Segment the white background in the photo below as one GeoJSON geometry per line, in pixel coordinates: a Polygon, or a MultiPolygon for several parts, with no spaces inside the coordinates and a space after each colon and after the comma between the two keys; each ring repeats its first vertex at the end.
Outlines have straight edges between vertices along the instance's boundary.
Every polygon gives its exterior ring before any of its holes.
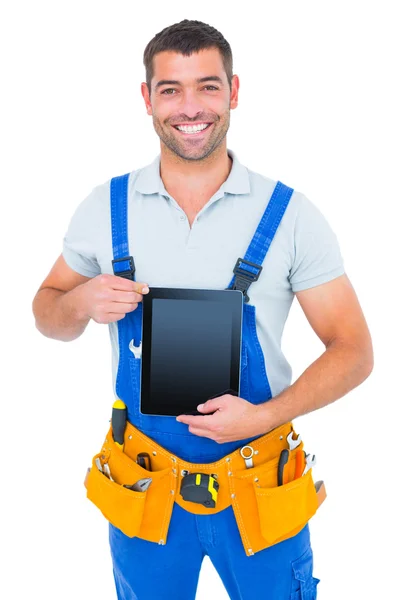
{"type": "MultiPolygon", "coordinates": [[[[234,54],[234,71],[240,78],[239,108],[232,112],[227,144],[247,167],[304,192],[322,211],[338,236],[347,272],[357,292],[374,340],[375,369],[366,382],[329,407],[298,419],[295,424],[319,461],[313,475],[326,481],[328,498],[311,522],[316,575],[320,580],[318,600],[395,597],[398,593],[398,500],[396,494],[399,466],[395,439],[398,434],[398,244],[399,164],[398,21],[395,17],[396,2],[340,1],[244,2],[236,6],[226,1],[136,3],[132,1],[14,2],[0,14],[2,67],[1,122],[3,217],[1,227],[3,345],[2,408],[2,570],[0,596],[8,600],[31,598],[109,600],[115,597],[105,520],[85,496],[83,478],[92,456],[101,445],[112,407],[111,352],[107,326],[90,323],[84,335],[70,344],[44,338],[36,329],[30,303],[62,249],[62,239],[74,210],[93,187],[112,177],[149,164],[159,151],[159,142],[145,109],[139,87],[144,78],[142,55],[147,42],[161,29],[185,18],[203,20],[220,30],[230,43],[234,54]]],[[[324,350],[295,300],[284,334],[283,347],[296,379],[324,350]]],[[[224,600],[228,596],[210,562],[205,558],[196,599],[224,600]]]]}

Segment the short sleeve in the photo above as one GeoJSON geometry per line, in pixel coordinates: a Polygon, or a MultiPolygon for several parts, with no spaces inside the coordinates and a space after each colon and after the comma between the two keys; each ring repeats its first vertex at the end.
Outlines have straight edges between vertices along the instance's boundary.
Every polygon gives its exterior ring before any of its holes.
{"type": "Polygon", "coordinates": [[[302,194],[294,229],[294,260],[290,270],[289,279],[293,292],[304,290],[327,282],[345,273],[343,261],[337,237],[326,219],[317,207],[302,194]]]}
{"type": "Polygon", "coordinates": [[[96,257],[96,237],[94,229],[97,221],[95,195],[97,190],[93,190],[78,206],[70,221],[67,231],[63,239],[63,245],[62,254],[66,262],[73,270],[86,277],[94,277],[100,274],[101,270],[96,257]]]}

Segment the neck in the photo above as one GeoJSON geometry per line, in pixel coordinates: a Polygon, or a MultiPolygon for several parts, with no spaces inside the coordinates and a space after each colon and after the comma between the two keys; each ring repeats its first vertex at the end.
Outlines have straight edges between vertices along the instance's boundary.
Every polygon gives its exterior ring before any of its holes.
{"type": "Polygon", "coordinates": [[[175,154],[163,144],[161,145],[160,166],[160,175],[167,191],[173,195],[181,193],[188,194],[197,194],[200,192],[207,194],[211,190],[218,190],[230,173],[232,161],[228,154],[225,142],[219,146],[207,157],[201,160],[196,161],[183,159],[175,154]]]}

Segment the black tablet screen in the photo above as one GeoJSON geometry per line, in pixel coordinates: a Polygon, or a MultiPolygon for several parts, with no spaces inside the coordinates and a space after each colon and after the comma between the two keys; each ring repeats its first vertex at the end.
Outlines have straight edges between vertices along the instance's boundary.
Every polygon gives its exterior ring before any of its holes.
{"type": "MultiPolygon", "coordinates": [[[[197,405],[228,390],[237,394],[240,356],[240,321],[234,326],[234,315],[230,303],[210,300],[178,298],[153,298],[151,305],[151,326],[148,331],[148,340],[144,335],[142,360],[146,361],[142,368],[142,412],[147,414],[166,415],[175,415],[195,410],[197,405]],[[151,341],[147,347],[150,351],[146,353],[146,342],[151,341]]],[[[236,304],[239,307],[240,300],[235,294],[236,304]]]]}

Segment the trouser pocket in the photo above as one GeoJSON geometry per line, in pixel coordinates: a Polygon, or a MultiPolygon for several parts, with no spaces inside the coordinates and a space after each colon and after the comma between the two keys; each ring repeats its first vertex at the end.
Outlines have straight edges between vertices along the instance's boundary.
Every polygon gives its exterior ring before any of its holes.
{"type": "Polygon", "coordinates": [[[302,529],[318,509],[318,499],[312,476],[311,468],[305,475],[278,487],[265,488],[254,484],[260,522],[261,534],[270,545],[292,536],[302,529]]]}
{"type": "Polygon", "coordinates": [[[308,547],[306,551],[299,558],[292,562],[292,580],[290,600],[317,600],[317,585],[321,581],[313,576],[313,556],[311,547],[308,547]]]}

